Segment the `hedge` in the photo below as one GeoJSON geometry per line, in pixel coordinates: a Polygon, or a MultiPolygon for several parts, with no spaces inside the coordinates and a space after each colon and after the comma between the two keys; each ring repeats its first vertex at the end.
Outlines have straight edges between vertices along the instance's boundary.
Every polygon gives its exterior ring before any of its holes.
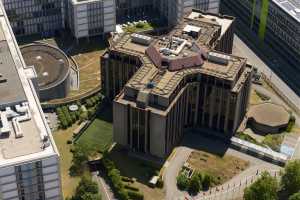
{"type": "Polygon", "coordinates": [[[127,182],[133,183],[134,182],[131,178],[125,177],[122,176],[122,181],[127,182]]]}
{"type": "Polygon", "coordinates": [[[144,198],[143,194],[139,193],[141,192],[130,191],[129,189],[128,194],[129,198],[133,200],[144,200],[144,198]]]}
{"type": "Polygon", "coordinates": [[[139,189],[135,187],[129,185],[125,185],[124,188],[128,190],[137,191],[139,191],[139,189]]]}

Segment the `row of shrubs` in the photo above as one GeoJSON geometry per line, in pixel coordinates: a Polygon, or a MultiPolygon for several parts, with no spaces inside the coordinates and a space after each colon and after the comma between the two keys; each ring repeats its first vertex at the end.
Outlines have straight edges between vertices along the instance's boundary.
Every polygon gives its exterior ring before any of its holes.
{"type": "Polygon", "coordinates": [[[190,179],[185,174],[181,172],[177,177],[177,187],[181,190],[187,190],[188,192],[192,194],[196,194],[201,190],[208,190],[211,186],[217,182],[213,176],[209,174],[205,173],[195,172],[190,179]]]}
{"type": "Polygon", "coordinates": [[[132,183],[132,180],[129,180],[129,178],[121,177],[120,172],[117,168],[116,170],[115,164],[109,159],[105,157],[103,157],[101,161],[102,164],[106,173],[111,181],[112,187],[118,199],[123,200],[141,200],[145,199],[143,194],[139,192],[139,189],[134,187],[130,185],[129,182],[132,183]],[[128,182],[128,184],[124,184],[124,182],[122,181],[128,182]]]}
{"type": "Polygon", "coordinates": [[[96,95],[91,97],[85,100],[85,104],[87,108],[88,107],[89,108],[94,106],[101,102],[102,98],[103,97],[99,94],[96,95]]]}
{"type": "Polygon", "coordinates": [[[61,128],[63,128],[64,129],[69,127],[77,121],[79,117],[80,113],[79,111],[71,112],[69,110],[66,105],[62,107],[58,107],[56,110],[57,116],[58,114],[58,120],[59,118],[61,128]]]}
{"type": "Polygon", "coordinates": [[[56,110],[57,115],[60,122],[60,128],[66,129],[67,128],[71,126],[77,121],[80,119],[80,121],[86,120],[94,116],[97,110],[97,106],[101,103],[102,97],[100,93],[89,98],[84,101],[84,105],[89,109],[86,110],[81,107],[82,105],[79,101],[76,103],[77,105],[80,109],[77,111],[71,112],[73,111],[69,111],[68,107],[69,105],[58,107],[56,110]]]}

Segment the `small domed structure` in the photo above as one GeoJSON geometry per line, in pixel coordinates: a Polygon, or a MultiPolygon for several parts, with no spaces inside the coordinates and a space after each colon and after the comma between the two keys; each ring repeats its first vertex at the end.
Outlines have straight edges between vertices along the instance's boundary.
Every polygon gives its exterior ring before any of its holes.
{"type": "Polygon", "coordinates": [[[279,133],[285,130],[288,124],[290,116],[289,112],[282,106],[267,102],[267,103],[258,104],[251,107],[248,113],[248,122],[255,132],[263,134],[275,133],[279,133]]]}

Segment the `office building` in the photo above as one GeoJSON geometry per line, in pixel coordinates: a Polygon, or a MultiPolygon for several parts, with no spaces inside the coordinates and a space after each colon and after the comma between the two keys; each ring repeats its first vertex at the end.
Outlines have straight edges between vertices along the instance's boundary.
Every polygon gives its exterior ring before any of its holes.
{"type": "Polygon", "coordinates": [[[250,41],[261,41],[269,47],[279,55],[299,72],[300,72],[300,2],[296,0],[256,0],[258,1],[250,0],[222,0],[221,12],[235,16],[236,16],[239,28],[242,32],[249,32],[254,33],[254,37],[249,37],[250,41]]]}
{"type": "Polygon", "coordinates": [[[45,1],[29,0],[2,0],[7,14],[11,24],[12,29],[17,37],[24,36],[32,35],[51,36],[58,32],[64,28],[64,20],[65,15],[64,6],[64,0],[49,0],[45,1]]]}
{"type": "Polygon", "coordinates": [[[0,57],[1,61],[0,66],[1,71],[0,80],[0,90],[1,94],[0,101],[0,119],[1,121],[0,134],[0,200],[62,200],[59,167],[59,155],[53,140],[51,133],[44,116],[35,89],[35,80],[36,74],[33,67],[27,67],[25,64],[11,28],[2,3],[0,1],[0,57]]]}
{"type": "Polygon", "coordinates": [[[153,6],[154,4],[154,6],[159,12],[163,17],[165,17],[169,26],[173,26],[180,22],[181,18],[192,11],[193,8],[199,9],[206,12],[213,13],[217,14],[219,10],[219,1],[221,0],[154,0],[153,6]]]}
{"type": "Polygon", "coordinates": [[[131,0],[50,0],[46,1],[26,0],[2,0],[16,37],[34,35],[38,35],[44,37],[52,36],[64,30],[65,27],[70,29],[76,39],[99,35],[103,35],[115,30],[116,23],[124,23],[131,21],[142,19],[147,16],[149,19],[154,18],[158,18],[163,21],[166,21],[167,25],[174,26],[179,21],[182,16],[191,11],[193,7],[212,13],[218,13],[219,7],[219,0],[131,0]]]}
{"type": "Polygon", "coordinates": [[[71,31],[76,39],[83,38],[88,38],[92,36],[99,35],[103,35],[107,33],[114,31],[116,26],[116,22],[115,1],[113,0],[70,0],[68,6],[69,24],[71,31]]]}
{"type": "Polygon", "coordinates": [[[111,38],[109,50],[101,57],[102,87],[108,97],[115,97],[113,104],[114,128],[114,141],[134,151],[150,154],[159,157],[166,157],[181,139],[185,128],[192,127],[208,130],[225,139],[230,138],[236,130],[244,116],[247,108],[252,76],[252,67],[246,64],[246,59],[224,53],[232,50],[234,18],[193,10],[167,35],[158,38],[137,34],[122,34],[111,38]]]}

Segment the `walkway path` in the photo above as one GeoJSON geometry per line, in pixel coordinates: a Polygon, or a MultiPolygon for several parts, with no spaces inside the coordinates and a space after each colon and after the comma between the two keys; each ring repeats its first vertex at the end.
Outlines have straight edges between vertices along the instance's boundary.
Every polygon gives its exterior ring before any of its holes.
{"type": "Polygon", "coordinates": [[[95,181],[98,185],[100,194],[101,194],[103,200],[117,200],[114,196],[114,195],[110,187],[101,176],[100,176],[95,173],[92,177],[93,181],[95,181]]]}
{"type": "Polygon", "coordinates": [[[282,168],[280,167],[257,158],[230,148],[225,150],[224,155],[230,155],[246,160],[250,162],[250,167],[241,173],[237,175],[227,182],[220,186],[213,188],[209,191],[204,194],[200,192],[196,197],[192,197],[186,192],[178,190],[176,183],[176,178],[181,168],[185,162],[188,158],[191,152],[195,149],[206,149],[206,147],[214,148],[215,151],[218,148],[222,149],[222,142],[217,140],[210,139],[199,134],[186,134],[184,141],[186,142],[198,141],[199,146],[198,147],[191,143],[192,148],[186,146],[188,146],[185,142],[185,146],[177,147],[174,157],[170,159],[167,164],[163,178],[166,192],[166,200],[180,200],[185,198],[193,200],[200,200],[204,199],[206,200],[210,199],[203,196],[207,196],[211,193],[217,198],[213,198],[209,200],[225,200],[224,195],[223,196],[225,190],[230,190],[225,194],[228,196],[228,200],[233,198],[229,198],[229,196],[233,197],[241,197],[243,193],[243,189],[250,184],[253,176],[256,177],[257,172],[267,171],[271,172],[278,171],[282,168]],[[240,191],[236,192],[238,188],[240,191]],[[201,140],[201,145],[199,142],[201,140]]]}
{"type": "Polygon", "coordinates": [[[192,149],[185,147],[178,147],[176,150],[175,156],[169,161],[166,162],[168,162],[166,168],[164,176],[163,174],[164,183],[166,191],[166,200],[173,200],[177,198],[179,196],[181,196],[182,192],[177,189],[176,183],[176,179],[177,175],[181,169],[183,165],[188,158],[190,154],[192,151],[192,149]]]}

